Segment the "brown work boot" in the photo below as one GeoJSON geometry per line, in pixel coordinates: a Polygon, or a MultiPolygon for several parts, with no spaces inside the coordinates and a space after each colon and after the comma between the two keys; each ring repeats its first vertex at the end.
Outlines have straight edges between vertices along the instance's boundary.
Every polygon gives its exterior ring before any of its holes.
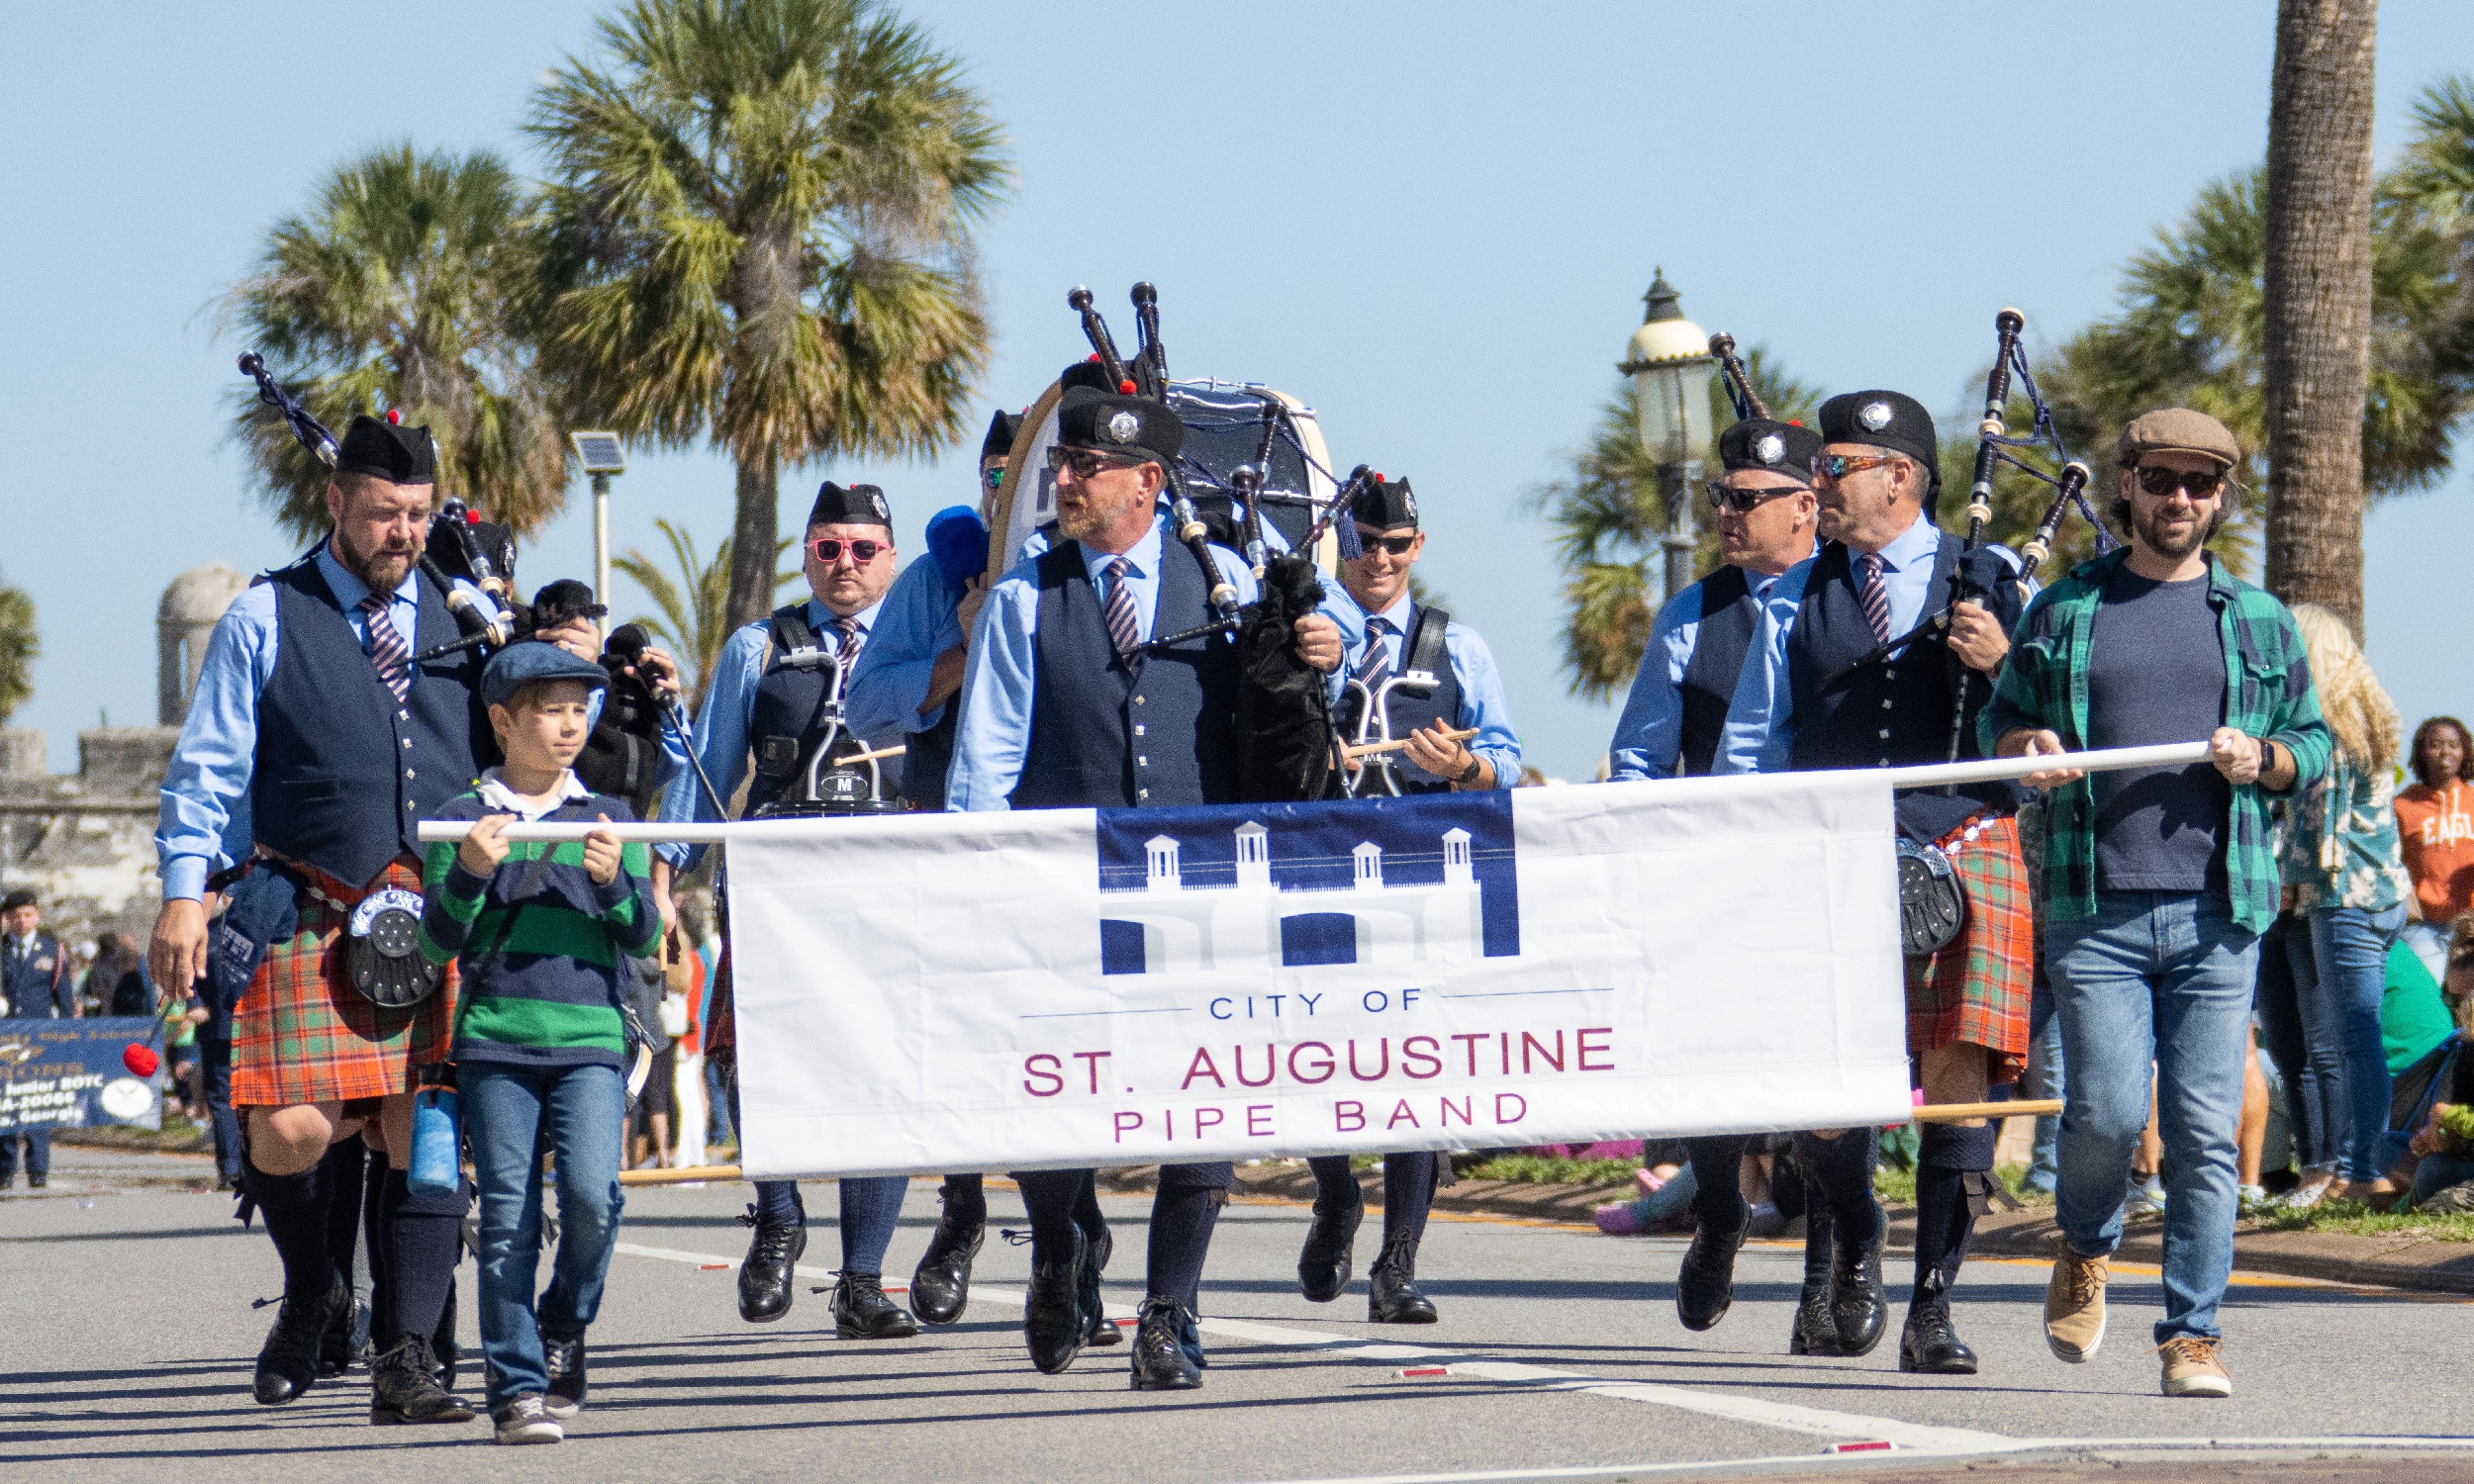
{"type": "Polygon", "coordinates": [[[2080,1363],[2094,1355],[2102,1344],[2106,1327],[2105,1289],[2109,1276],[2109,1256],[2084,1257],[2064,1247],[2054,1264],[2046,1301],[2045,1330],[2051,1351],[2064,1362],[2080,1363]]]}
{"type": "Polygon", "coordinates": [[[2161,1391],[2166,1397],[2230,1397],[2232,1390],[2230,1375],[2221,1357],[2222,1339],[2186,1333],[2164,1343],[2157,1348],[2162,1360],[2161,1391]]]}

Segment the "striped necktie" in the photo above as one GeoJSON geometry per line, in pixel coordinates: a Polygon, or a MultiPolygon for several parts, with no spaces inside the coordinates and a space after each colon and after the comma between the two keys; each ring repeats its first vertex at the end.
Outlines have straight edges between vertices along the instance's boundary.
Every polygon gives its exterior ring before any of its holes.
{"type": "Polygon", "coordinates": [[[835,617],[829,626],[836,637],[836,654],[838,662],[847,665],[856,653],[860,643],[859,626],[855,617],[843,615],[835,617]]]}
{"type": "Polygon", "coordinates": [[[1367,641],[1365,651],[1354,673],[1354,678],[1372,693],[1379,690],[1391,673],[1392,665],[1388,647],[1384,641],[1385,636],[1393,631],[1393,625],[1383,617],[1371,615],[1366,624],[1367,641]]]}
{"type": "Polygon", "coordinates": [[[1138,671],[1142,666],[1137,618],[1128,583],[1132,567],[1127,559],[1117,556],[1104,570],[1109,583],[1103,612],[1109,635],[1116,652],[1129,670],[1138,671]]]}
{"type": "Polygon", "coordinates": [[[1858,557],[1857,564],[1859,570],[1858,595],[1864,612],[1878,642],[1886,643],[1891,638],[1888,601],[1883,576],[1884,562],[1877,553],[1868,553],[1858,557]]]}
{"type": "Polygon", "coordinates": [[[407,697],[411,682],[410,654],[404,639],[389,615],[391,596],[371,593],[358,604],[365,615],[369,652],[379,678],[401,703],[407,697]]]}

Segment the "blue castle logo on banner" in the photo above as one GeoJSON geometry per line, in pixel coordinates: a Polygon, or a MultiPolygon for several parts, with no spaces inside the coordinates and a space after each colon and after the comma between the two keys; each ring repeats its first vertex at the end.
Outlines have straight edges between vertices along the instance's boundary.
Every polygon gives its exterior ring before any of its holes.
{"type": "Polygon", "coordinates": [[[1099,925],[1102,974],[1230,973],[1258,974],[1268,969],[1341,965],[1397,966],[1405,970],[1520,954],[1517,887],[1509,795],[1494,792],[1330,803],[1101,812],[1098,829],[1100,889],[1110,897],[1099,925]]]}

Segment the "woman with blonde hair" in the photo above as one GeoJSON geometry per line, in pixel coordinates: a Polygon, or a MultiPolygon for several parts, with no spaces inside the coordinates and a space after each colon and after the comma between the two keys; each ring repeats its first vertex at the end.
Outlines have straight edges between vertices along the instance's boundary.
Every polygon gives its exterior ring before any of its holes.
{"type": "Polygon", "coordinates": [[[2297,790],[2282,844],[2282,877],[2310,927],[2289,940],[2307,1051],[2298,1090],[2311,1139],[2296,1201],[2307,1204],[2332,1193],[2363,1200],[2380,1193],[2381,1138],[2387,1126],[2391,1091],[2380,1021],[2387,956],[2405,924],[2412,882],[2403,868],[2393,803],[2400,748],[2401,718],[2342,619],[2321,606],[2300,603],[2293,610],[2334,747],[2327,774],[2297,790]]]}

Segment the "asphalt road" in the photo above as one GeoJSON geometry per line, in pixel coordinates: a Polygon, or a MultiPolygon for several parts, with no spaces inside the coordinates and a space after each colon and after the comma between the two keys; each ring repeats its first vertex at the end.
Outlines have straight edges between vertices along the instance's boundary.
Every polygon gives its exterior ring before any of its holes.
{"type": "MultiPolygon", "coordinates": [[[[1306,1304],[1293,1283],[1304,1207],[1240,1202],[1224,1214],[1203,1295],[1211,1365],[1202,1391],[1163,1396],[1128,1391],[1123,1347],[1089,1352],[1063,1377],[1040,1377],[1023,1357],[1018,1302],[1028,1252],[991,1237],[963,1323],[904,1343],[835,1341],[822,1295],[802,1291],[787,1321],[757,1328],[736,1319],[730,1262],[744,1251],[744,1186],[634,1190],[593,1345],[593,1395],[563,1447],[496,1449],[485,1426],[376,1430],[366,1426],[366,1380],[356,1373],[281,1410],[252,1405],[247,1380],[269,1314],[247,1306],[279,1289],[272,1247],[229,1220],[229,1197],[188,1190],[197,1161],[115,1159],[61,1149],[51,1192],[0,1199],[0,1479],[73,1462],[77,1479],[428,1480],[443,1477],[614,1481],[770,1478],[1258,1481],[1424,1478],[1630,1478],[1742,1470],[1786,1475],[1856,1471],[1920,1481],[1998,1459],[2021,1479],[2182,1479],[2198,1457],[2313,1480],[2474,1479],[2474,1394],[2465,1384],[2467,1302],[2265,1278],[2239,1282],[2224,1316],[2236,1396],[2225,1402],[2163,1400],[2145,1337],[2160,1300],[2152,1271],[2117,1274],[2112,1335],[2094,1362],[2071,1368],[2051,1359],[2040,1331],[2045,1265],[2012,1260],[1971,1263],[1959,1287],[1959,1326],[1985,1362],[1972,1380],[1900,1376],[1891,1341],[1863,1360],[1791,1358],[1782,1353],[1801,1264],[1785,1246],[1747,1249],[1733,1312],[1717,1331],[1689,1336],[1674,1320],[1670,1285],[1683,1244],[1483,1219],[1435,1219],[1420,1269],[1443,1322],[1413,1330],[1364,1324],[1363,1277],[1334,1305],[1306,1304]],[[1832,1454],[1833,1445],[1886,1442],[1894,1448],[1832,1454]]],[[[1110,1300],[1138,1300],[1146,1198],[1108,1198],[1119,1236],[1110,1300]]],[[[937,1215],[933,1183],[914,1182],[888,1280],[904,1282],[937,1215]]],[[[811,1185],[808,1273],[820,1285],[837,1260],[831,1185],[811,1185]]],[[[992,1225],[1022,1225],[1011,1191],[992,1187],[992,1225]]],[[[468,1345],[475,1271],[462,1270],[468,1345]]]]}

